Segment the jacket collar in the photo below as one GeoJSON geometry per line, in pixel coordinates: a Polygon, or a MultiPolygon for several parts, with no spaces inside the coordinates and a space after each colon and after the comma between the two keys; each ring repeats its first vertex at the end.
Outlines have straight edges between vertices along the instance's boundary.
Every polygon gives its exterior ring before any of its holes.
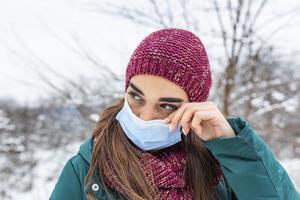
{"type": "MultiPolygon", "coordinates": [[[[93,193],[97,198],[102,199],[107,199],[107,193],[103,190],[103,186],[100,180],[100,176],[98,171],[96,170],[93,176],[92,181],[85,186],[84,189],[85,192],[93,192],[93,193]]],[[[78,154],[82,156],[85,161],[90,165],[92,156],[92,152],[94,136],[92,136],[87,139],[80,145],[78,154]]],[[[109,191],[113,198],[114,199],[123,199],[125,200],[126,198],[122,196],[122,194],[110,188],[108,188],[109,191]]]]}
{"type": "Polygon", "coordinates": [[[79,150],[78,154],[80,154],[88,163],[89,164],[90,164],[92,156],[93,141],[94,137],[95,136],[92,136],[90,137],[84,141],[85,142],[81,144],[79,150]]]}

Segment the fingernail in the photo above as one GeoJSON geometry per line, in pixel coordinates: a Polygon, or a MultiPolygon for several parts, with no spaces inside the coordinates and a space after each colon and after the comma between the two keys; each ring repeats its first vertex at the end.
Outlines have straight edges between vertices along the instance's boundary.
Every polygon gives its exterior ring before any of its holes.
{"type": "Polygon", "coordinates": [[[168,117],[167,119],[166,117],[164,120],[165,123],[169,121],[168,117]]]}
{"type": "Polygon", "coordinates": [[[173,128],[173,124],[170,124],[169,129],[170,133],[171,132],[173,128]]]}
{"type": "Polygon", "coordinates": [[[187,135],[184,130],[182,127],[182,133],[183,131],[184,135],[187,135]]]}

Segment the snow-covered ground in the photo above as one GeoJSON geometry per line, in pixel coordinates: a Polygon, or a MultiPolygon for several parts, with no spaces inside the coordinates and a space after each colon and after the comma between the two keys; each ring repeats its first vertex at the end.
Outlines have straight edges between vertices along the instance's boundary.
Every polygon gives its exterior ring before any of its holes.
{"type": "MultiPolygon", "coordinates": [[[[68,158],[69,158],[77,153],[80,143],[81,142],[71,144],[62,150],[52,151],[39,151],[36,155],[39,161],[39,162],[34,171],[35,173],[35,177],[33,189],[29,192],[25,193],[16,192],[13,195],[15,200],[33,200],[48,199],[51,193],[59,175],[62,169],[68,158]]],[[[286,160],[279,161],[284,167],[287,171],[296,187],[299,192],[300,190],[300,159],[290,159],[286,160]]]]}
{"type": "Polygon", "coordinates": [[[57,180],[60,173],[63,168],[64,164],[66,163],[69,158],[76,154],[79,148],[80,142],[76,143],[73,143],[67,146],[63,149],[59,149],[55,151],[50,151],[42,150],[38,151],[35,156],[39,161],[34,171],[34,181],[33,188],[30,192],[22,193],[15,191],[13,195],[15,200],[34,200],[49,199],[51,193],[57,180]]]}

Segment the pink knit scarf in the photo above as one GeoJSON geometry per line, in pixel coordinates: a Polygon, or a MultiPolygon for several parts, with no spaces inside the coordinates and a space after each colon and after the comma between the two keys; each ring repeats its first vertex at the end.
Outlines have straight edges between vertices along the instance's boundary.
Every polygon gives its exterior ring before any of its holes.
{"type": "MultiPolygon", "coordinates": [[[[191,188],[187,186],[184,177],[185,155],[185,151],[182,149],[180,144],[177,144],[157,154],[153,154],[148,152],[139,150],[142,154],[141,159],[141,165],[146,175],[148,181],[150,185],[154,185],[158,190],[159,195],[161,200],[192,200],[192,192],[191,188]]],[[[104,179],[107,185],[112,188],[119,192],[124,194],[119,184],[113,181],[112,177],[116,175],[111,171],[104,173],[104,179]]],[[[219,177],[216,177],[217,184],[219,177]]]]}

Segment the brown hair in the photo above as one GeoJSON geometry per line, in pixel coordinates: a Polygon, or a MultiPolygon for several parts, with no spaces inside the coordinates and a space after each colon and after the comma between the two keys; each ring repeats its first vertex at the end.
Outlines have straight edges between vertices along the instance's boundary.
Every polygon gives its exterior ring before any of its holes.
{"type": "MultiPolygon", "coordinates": [[[[119,184],[126,195],[126,198],[134,200],[159,199],[158,194],[155,187],[150,185],[146,181],[146,177],[140,165],[138,152],[134,146],[130,144],[123,131],[121,126],[115,118],[117,113],[123,107],[124,101],[124,97],[115,104],[107,108],[101,113],[100,120],[97,124],[93,132],[93,136],[97,139],[93,148],[91,164],[85,180],[85,185],[91,182],[95,170],[106,171],[109,167],[106,161],[109,157],[111,164],[110,169],[116,173],[115,181],[119,184]]],[[[219,166],[217,162],[210,152],[205,147],[202,140],[194,133],[190,133],[183,140],[183,145],[187,154],[186,161],[186,167],[184,173],[187,184],[193,191],[193,199],[202,200],[212,200],[216,198],[214,187],[214,182],[219,166]]],[[[104,182],[103,177],[100,172],[100,179],[104,190],[107,194],[109,199],[113,199],[109,193],[108,188],[104,182]]],[[[95,198],[93,194],[90,191],[87,195],[89,200],[94,200],[95,198]]]]}

